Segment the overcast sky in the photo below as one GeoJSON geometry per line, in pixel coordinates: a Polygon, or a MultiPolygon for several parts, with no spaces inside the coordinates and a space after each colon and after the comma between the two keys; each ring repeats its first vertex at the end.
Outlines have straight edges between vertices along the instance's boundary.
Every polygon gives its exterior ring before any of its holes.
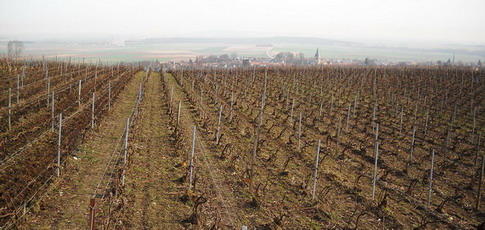
{"type": "Polygon", "coordinates": [[[25,39],[67,37],[97,37],[101,36],[123,38],[190,36],[222,36],[229,37],[252,36],[307,36],[358,41],[412,41],[474,43],[485,43],[485,0],[335,0],[331,1],[315,0],[299,0],[295,1],[277,0],[153,0],[146,1],[122,0],[0,0],[0,37],[12,39],[25,39]]]}

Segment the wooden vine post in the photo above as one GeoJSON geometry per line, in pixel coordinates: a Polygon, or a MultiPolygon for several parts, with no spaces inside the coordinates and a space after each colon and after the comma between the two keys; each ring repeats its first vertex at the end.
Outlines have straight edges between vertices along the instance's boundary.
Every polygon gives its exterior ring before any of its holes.
{"type": "Polygon", "coordinates": [[[263,116],[265,104],[266,91],[267,85],[267,68],[265,74],[263,91],[261,99],[261,108],[259,114],[259,122],[257,122],[257,127],[255,131],[255,136],[253,144],[253,148],[251,160],[249,179],[250,183],[249,188],[250,186],[250,191],[253,191],[253,186],[254,170],[257,153],[258,145],[259,142],[260,128],[263,123],[263,116]]]}
{"type": "Polygon", "coordinates": [[[320,153],[320,148],[321,140],[318,140],[316,152],[315,164],[314,171],[313,179],[314,179],[312,190],[312,200],[314,200],[315,199],[316,189],[317,182],[318,176],[319,157],[320,153]]]}
{"type": "Polygon", "coordinates": [[[416,126],[413,126],[413,130],[411,143],[410,150],[409,161],[412,162],[413,158],[414,149],[415,143],[416,130],[416,126]]]}
{"type": "Polygon", "coordinates": [[[111,82],[109,82],[108,91],[108,110],[111,110],[111,82]]]}
{"type": "Polygon", "coordinates": [[[96,204],[95,199],[94,197],[90,199],[89,208],[90,213],[89,216],[89,228],[90,230],[94,230],[96,229],[95,225],[95,221],[96,211],[95,212],[96,204]]]}
{"type": "Polygon", "coordinates": [[[11,88],[9,88],[8,106],[8,130],[11,130],[11,122],[12,106],[12,100],[11,96],[12,98],[11,88]]]}
{"type": "Polygon", "coordinates": [[[123,163],[123,169],[122,180],[122,184],[124,187],[125,175],[125,170],[127,163],[127,158],[128,144],[129,132],[130,122],[130,118],[127,118],[125,133],[124,146],[123,163]]]}
{"type": "Polygon", "coordinates": [[[195,148],[196,140],[196,126],[193,127],[192,144],[191,153],[189,159],[189,192],[192,188],[193,184],[194,163],[195,148]]]}
{"type": "Polygon", "coordinates": [[[55,114],[54,116],[55,112],[55,92],[52,92],[51,103],[51,131],[54,132],[55,126],[54,128],[55,124],[55,114]]]}
{"type": "Polygon", "coordinates": [[[379,142],[376,142],[375,149],[375,158],[374,171],[373,176],[372,193],[372,200],[375,200],[375,195],[377,179],[378,164],[379,150],[379,142]]]}
{"type": "Polygon", "coordinates": [[[17,91],[16,100],[16,104],[20,103],[19,102],[20,92],[20,74],[18,74],[17,77],[17,91]]]}
{"type": "Polygon", "coordinates": [[[221,133],[220,135],[221,121],[223,107],[221,104],[220,109],[218,115],[218,120],[216,134],[216,144],[218,145],[220,141],[221,133]]]}
{"type": "Polygon", "coordinates": [[[94,114],[95,110],[95,92],[93,92],[92,97],[92,104],[91,115],[92,113],[91,120],[91,128],[94,129],[95,125],[95,112],[94,114]]]}
{"type": "Polygon", "coordinates": [[[49,105],[49,101],[50,95],[51,85],[50,76],[48,76],[48,70],[46,70],[47,86],[47,101],[46,105],[48,109],[49,105]]]}
{"type": "Polygon", "coordinates": [[[61,160],[61,148],[62,130],[62,113],[59,114],[58,135],[58,143],[57,148],[58,146],[57,157],[57,174],[58,178],[60,176],[61,160]]]}
{"type": "Polygon", "coordinates": [[[178,105],[177,114],[177,118],[176,122],[177,126],[178,126],[180,122],[181,108],[181,101],[179,101],[178,105]]]}
{"type": "Polygon", "coordinates": [[[476,204],[475,208],[478,210],[480,206],[481,194],[483,179],[484,175],[485,161],[485,155],[482,155],[481,166],[480,172],[479,176],[478,187],[477,197],[476,204]]]}
{"type": "Polygon", "coordinates": [[[427,205],[429,206],[431,202],[432,191],[433,177],[434,167],[435,155],[435,151],[433,148],[431,155],[430,176],[429,174],[429,186],[428,190],[427,205]]]}
{"type": "Polygon", "coordinates": [[[80,110],[81,107],[81,98],[82,84],[82,80],[79,80],[78,96],[78,106],[80,110]]]}

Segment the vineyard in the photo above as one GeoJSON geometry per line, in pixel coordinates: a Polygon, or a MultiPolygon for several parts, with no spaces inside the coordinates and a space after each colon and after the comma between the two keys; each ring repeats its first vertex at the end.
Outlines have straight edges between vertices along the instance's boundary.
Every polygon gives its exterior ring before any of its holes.
{"type": "Polygon", "coordinates": [[[133,64],[104,65],[100,62],[37,60],[23,62],[3,59],[0,66],[0,201],[0,225],[7,229],[159,229],[272,229],[473,229],[485,225],[485,202],[482,193],[485,160],[483,149],[485,88],[483,70],[454,66],[410,66],[404,67],[368,66],[260,67],[220,69],[199,68],[168,70],[133,64]]]}

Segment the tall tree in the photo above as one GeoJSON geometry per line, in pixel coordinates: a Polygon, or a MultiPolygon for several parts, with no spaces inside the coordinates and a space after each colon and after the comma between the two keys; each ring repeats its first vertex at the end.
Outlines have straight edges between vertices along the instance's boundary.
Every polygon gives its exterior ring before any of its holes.
{"type": "Polygon", "coordinates": [[[16,40],[12,41],[9,41],[8,44],[8,57],[11,58],[16,58],[20,57],[20,55],[23,49],[24,45],[25,44],[21,41],[16,40]]]}

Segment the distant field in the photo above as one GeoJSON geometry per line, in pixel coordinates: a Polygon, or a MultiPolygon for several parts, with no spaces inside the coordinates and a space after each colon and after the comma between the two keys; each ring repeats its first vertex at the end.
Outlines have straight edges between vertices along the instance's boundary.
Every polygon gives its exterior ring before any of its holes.
{"type": "MultiPolygon", "coordinates": [[[[426,62],[430,61],[437,62],[438,60],[445,61],[452,59],[453,55],[452,53],[425,52],[398,50],[373,48],[369,48],[337,46],[320,46],[319,48],[321,57],[329,59],[342,59],[342,58],[363,60],[367,57],[373,59],[382,59],[395,62],[407,61],[416,62],[426,62]]],[[[313,57],[317,48],[308,46],[283,45],[274,48],[271,53],[274,54],[284,51],[297,52],[301,52],[305,54],[305,57],[313,57]]],[[[472,55],[461,55],[457,54],[455,57],[455,62],[461,61],[464,62],[477,62],[480,58],[482,61],[485,57],[472,55]]]]}
{"type": "MultiPolygon", "coordinates": [[[[118,47],[111,46],[79,45],[72,44],[55,45],[37,42],[39,43],[26,43],[23,54],[27,56],[39,57],[43,55],[50,57],[69,57],[76,58],[83,57],[89,59],[101,59],[107,61],[123,61],[127,62],[151,60],[168,61],[174,61],[194,59],[200,55],[208,56],[212,54],[217,55],[236,53],[241,57],[268,57],[267,52],[271,55],[275,55],[279,52],[287,51],[297,53],[302,53],[307,57],[313,57],[317,48],[319,48],[321,57],[325,59],[352,59],[362,60],[366,58],[387,60],[394,62],[408,61],[409,62],[437,62],[438,60],[445,61],[452,58],[454,54],[447,52],[439,52],[421,51],[416,49],[410,50],[404,50],[384,48],[372,48],[359,46],[327,44],[325,45],[315,45],[286,43],[274,44],[274,47],[259,47],[255,44],[229,44],[225,43],[221,44],[213,42],[205,43],[173,43],[165,44],[161,43],[157,44],[141,44],[118,47]]],[[[484,60],[485,56],[457,54],[455,56],[455,62],[469,62],[476,63],[479,59],[484,60]]],[[[7,51],[5,43],[0,43],[0,53],[6,53],[7,51]]]]}

